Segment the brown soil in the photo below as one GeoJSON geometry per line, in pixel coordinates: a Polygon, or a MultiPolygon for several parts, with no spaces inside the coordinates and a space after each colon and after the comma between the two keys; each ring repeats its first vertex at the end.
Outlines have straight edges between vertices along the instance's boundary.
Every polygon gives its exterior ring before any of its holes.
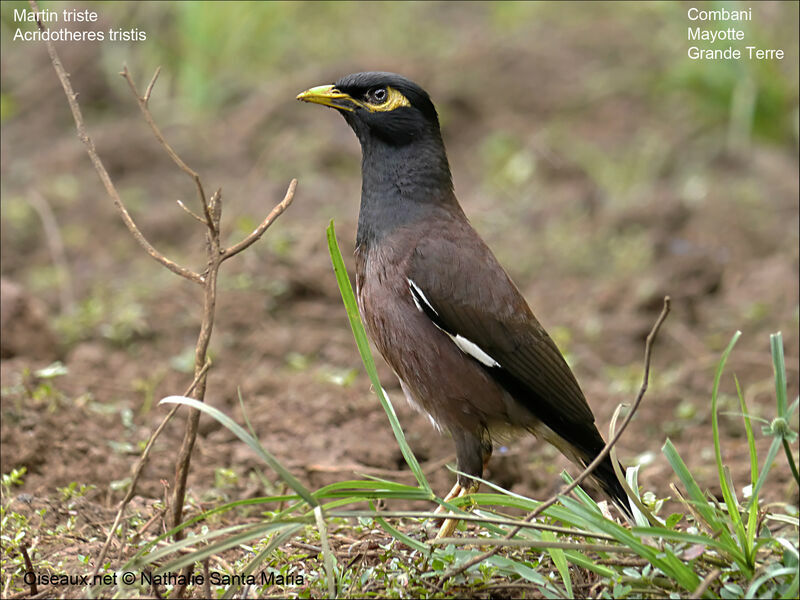
{"type": "MultiPolygon", "coordinates": [[[[718,133],[699,133],[689,124],[666,123],[638,96],[620,91],[573,112],[561,134],[625,154],[637,130],[648,129],[665,140],[664,165],[621,201],[541,131],[581,90],[556,76],[533,106],[509,101],[487,102],[470,83],[459,91],[456,74],[438,77],[425,64],[412,71],[440,103],[457,191],[467,213],[516,280],[540,319],[565,348],[604,433],[616,405],[631,401],[639,384],[644,338],[668,292],[675,306],[656,345],[651,385],[642,408],[618,446],[621,459],[628,464],[649,456],[639,475],[643,487],[665,498],[676,479],[660,450],[670,437],[698,479],[716,493],[710,418],[710,397],[715,365],[736,328],[744,331],[723,378],[724,410],[736,413],[734,372],[753,413],[769,420],[775,411],[768,333],[783,330],[791,400],[798,394],[798,190],[796,149],[755,142],[746,152],[723,152],[718,133]],[[536,169],[530,181],[508,192],[483,180],[479,140],[497,130],[518,132],[536,169]]],[[[61,558],[95,553],[123,493],[111,485],[129,476],[140,446],[168,411],[148,402],[182,392],[191,380],[173,361],[195,345],[200,309],[200,289],[165,272],[139,249],[121,224],[79,144],[42,47],[27,56],[40,80],[15,90],[36,100],[3,125],[2,318],[2,472],[27,467],[23,485],[13,489],[15,510],[31,513],[46,505],[50,527],[69,516],[56,490],[73,482],[97,487],[69,509],[80,520],[76,535],[48,551],[61,558]],[[24,197],[37,193],[51,209],[63,237],[69,272],[54,276],[47,238],[24,197]],[[54,320],[69,309],[59,301],[67,282],[77,306],[98,302],[106,313],[68,340],[54,320]],[[69,373],[52,380],[49,394],[31,371],[61,359],[69,373]]],[[[294,204],[260,243],[223,268],[206,401],[242,423],[236,390],[263,445],[311,488],[368,473],[413,482],[361,365],[330,266],[325,239],[327,221],[335,216],[340,244],[350,267],[359,195],[359,150],[352,135],[336,114],[290,102],[295,93],[340,71],[332,66],[330,73],[283,81],[231,105],[213,119],[187,126],[178,106],[159,105],[157,117],[173,143],[211,188],[224,188],[226,239],[239,240],[280,199],[291,176],[301,180],[294,204]]],[[[133,109],[121,82],[100,86],[91,67],[97,55],[66,45],[62,55],[87,106],[105,97],[108,112],[87,111],[91,134],[144,234],[176,261],[197,267],[201,260],[202,228],[173,204],[176,197],[193,205],[192,184],[168,163],[133,109]]],[[[253,471],[265,468],[247,447],[214,421],[203,416],[189,480],[190,497],[197,505],[270,493],[253,471]],[[214,481],[219,469],[231,469],[237,480],[225,487],[214,481]]],[[[495,453],[485,477],[517,492],[541,499],[556,491],[565,462],[551,447],[526,437],[495,453]]],[[[412,446],[436,490],[445,493],[452,481],[453,446],[407,406],[389,369],[379,360],[379,371],[412,446]]],[[[142,477],[134,505],[144,512],[171,482],[185,419],[177,418],[163,434],[142,477]]],[[[725,460],[736,482],[745,482],[750,468],[740,416],[721,416],[725,460]]],[[[526,67],[498,52],[483,69],[492,90],[523,80],[526,67]]],[[[769,501],[798,501],[781,457],[763,494],[769,501]]],[[[759,433],[758,447],[763,457],[770,441],[759,433]]],[[[16,72],[4,63],[4,76],[12,85],[16,72]]]]}

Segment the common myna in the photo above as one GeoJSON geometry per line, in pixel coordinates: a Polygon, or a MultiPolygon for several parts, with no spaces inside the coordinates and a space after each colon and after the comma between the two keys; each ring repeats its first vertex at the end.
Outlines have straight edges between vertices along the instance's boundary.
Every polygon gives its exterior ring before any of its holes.
{"type": "MultiPolygon", "coordinates": [[[[605,446],[591,410],[575,378],[554,342],[536,319],[523,296],[465,216],[455,195],[436,110],[427,92],[407,78],[389,72],[367,72],[347,75],[334,84],[314,87],[296,96],[300,100],[329,106],[339,111],[358,137],[362,150],[362,192],[355,252],[357,299],[369,336],[398,377],[409,404],[426,412],[436,429],[450,433],[455,442],[459,476],[447,499],[473,492],[492,453],[493,440],[526,431],[546,440],[577,464],[589,464],[605,446]]],[[[608,457],[594,472],[596,482],[628,514],[627,496],[616,477],[608,457]]]]}

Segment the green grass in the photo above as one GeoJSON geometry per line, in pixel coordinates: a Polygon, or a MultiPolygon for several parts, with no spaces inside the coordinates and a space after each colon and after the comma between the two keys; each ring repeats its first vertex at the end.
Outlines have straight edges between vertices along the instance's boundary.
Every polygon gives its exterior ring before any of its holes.
{"type": "MultiPolygon", "coordinates": [[[[796,474],[791,445],[798,436],[789,425],[799,402],[787,403],[781,334],[772,335],[772,361],[775,369],[776,417],[761,430],[773,439],[768,455],[759,463],[752,423],[742,391],[738,395],[750,457],[749,498],[742,495],[724,463],[717,418],[719,391],[725,365],[741,333],[735,333],[719,362],[711,395],[712,437],[717,467],[717,481],[699,483],[668,438],[662,449],[683,489],[673,488],[686,511],[661,516],[664,493],[639,489],[634,468],[628,471],[628,481],[642,505],[633,528],[605,518],[596,503],[580,488],[545,511],[537,521],[525,525],[518,515],[534,510],[541,503],[484,481],[488,491],[445,504],[464,518],[460,537],[431,544],[424,521],[432,517],[431,511],[392,510],[393,502],[423,501],[444,504],[437,498],[407,443],[389,398],[383,393],[331,223],[327,234],[333,265],[359,352],[407,463],[416,478],[414,486],[373,477],[339,482],[311,491],[260,444],[245,415],[245,427],[213,407],[182,397],[167,397],[162,402],[190,405],[215,418],[252,449],[287,487],[287,493],[231,502],[195,516],[176,529],[144,543],[122,570],[152,569],[155,574],[174,572],[214,556],[226,555],[237,575],[293,569],[304,576],[303,588],[256,586],[256,593],[352,597],[365,595],[441,597],[488,593],[511,583],[533,595],[560,598],[587,593],[574,587],[592,573],[603,598],[652,597],[685,597],[697,592],[703,598],[796,598],[798,591],[798,516],[795,507],[761,503],[759,493],[782,450],[796,474]],[[354,565],[342,544],[342,539],[373,539],[378,549],[373,560],[354,565]],[[444,576],[485,549],[498,544],[506,546],[500,553],[456,576],[444,576]],[[178,529],[187,529],[187,538],[175,543],[167,542],[178,529]],[[503,536],[516,525],[524,525],[518,536],[506,541],[503,536]],[[722,489],[723,502],[705,490],[717,485],[722,489]],[[298,552],[293,540],[316,550],[298,552]],[[232,524],[216,526],[222,514],[232,524]],[[259,517],[239,518],[246,511],[259,517]]],[[[219,590],[220,597],[233,597],[239,586],[235,584],[219,590]]]]}

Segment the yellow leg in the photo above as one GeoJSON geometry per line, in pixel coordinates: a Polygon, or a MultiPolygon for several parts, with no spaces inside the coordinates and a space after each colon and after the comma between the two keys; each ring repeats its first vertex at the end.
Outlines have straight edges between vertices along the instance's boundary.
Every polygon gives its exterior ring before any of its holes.
{"type": "MultiPolygon", "coordinates": [[[[460,483],[456,482],[450,491],[444,499],[445,502],[448,502],[460,496],[462,489],[460,483]]],[[[433,511],[437,514],[445,511],[445,507],[443,505],[439,505],[435,511],[433,511]]]]}
{"type": "MultiPolygon", "coordinates": [[[[479,486],[479,483],[475,483],[464,489],[460,484],[456,483],[444,501],[448,501],[476,492],[479,486]]],[[[436,536],[436,539],[446,538],[452,536],[459,521],[459,519],[445,519],[436,536]]],[[[444,507],[440,505],[435,512],[439,513],[444,511],[444,507]]]]}

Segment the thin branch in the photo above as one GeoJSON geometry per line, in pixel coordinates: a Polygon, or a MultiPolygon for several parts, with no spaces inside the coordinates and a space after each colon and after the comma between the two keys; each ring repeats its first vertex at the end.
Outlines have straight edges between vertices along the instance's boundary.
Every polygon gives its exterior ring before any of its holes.
{"type": "MultiPolygon", "coordinates": [[[[193,394],[194,398],[202,402],[205,394],[207,378],[201,375],[202,366],[206,359],[214,322],[218,273],[222,260],[219,242],[219,230],[209,227],[206,233],[208,253],[208,268],[206,274],[206,283],[204,287],[203,316],[195,350],[195,373],[199,380],[193,394]]],[[[177,527],[181,521],[185,493],[192,453],[196,439],[200,416],[200,410],[192,409],[187,416],[183,440],[176,460],[175,481],[172,497],[170,527],[177,527]]],[[[176,534],[176,540],[181,538],[184,532],[180,531],[176,534]]],[[[216,204],[219,191],[211,198],[216,204]]],[[[179,597],[180,584],[176,589],[175,595],[179,597]]],[[[220,214],[215,207],[211,214],[220,214]]]]}
{"type": "MultiPolygon", "coordinates": [[[[175,263],[156,250],[142,234],[128,212],[97,152],[93,141],[88,135],[80,108],[77,101],[77,95],[72,88],[69,78],[51,41],[47,39],[45,42],[51,61],[65,92],[77,129],[79,138],[86,147],[89,157],[103,184],[127,227],[137,242],[156,260],[175,273],[185,278],[202,284],[205,280],[201,275],[175,263]]],[[[48,30],[38,17],[40,11],[36,0],[29,0],[31,6],[37,17],[37,25],[42,32],[48,30]]]]}
{"type": "MultiPolygon", "coordinates": [[[[601,452],[597,456],[572,483],[545,502],[541,504],[525,518],[525,522],[530,522],[545,510],[557,502],[559,496],[568,494],[593,472],[596,467],[604,460],[623,433],[632,419],[640,404],[648,387],[652,347],[662,324],[670,312],[671,304],[670,297],[666,295],[661,313],[647,337],[645,345],[644,374],[641,386],[631,409],[614,437],[608,441],[601,452]]],[[[497,546],[443,573],[441,579],[448,579],[460,574],[473,566],[482,562],[493,556],[500,550],[501,546],[497,546]]],[[[505,536],[509,540],[517,535],[521,530],[522,526],[517,526],[505,536]]]]}
{"type": "MultiPolygon", "coordinates": [[[[23,542],[20,546],[20,551],[22,555],[27,572],[34,573],[32,562],[27,551],[27,543],[23,542]]],[[[38,594],[37,584],[36,583],[36,578],[33,578],[29,585],[30,585],[30,593],[32,597],[38,594]]]]}
{"type": "Polygon", "coordinates": [[[206,221],[188,208],[181,200],[177,200],[178,205],[186,212],[195,219],[204,225],[206,225],[206,221]]]}
{"type": "Polygon", "coordinates": [[[54,265],[59,271],[59,280],[60,314],[66,314],[71,311],[75,304],[71,273],[67,259],[62,237],[52,209],[44,196],[36,189],[31,189],[27,197],[31,205],[41,219],[45,234],[45,238],[54,265]]]}
{"type": "Polygon", "coordinates": [[[209,561],[208,557],[203,561],[204,579],[203,590],[205,598],[211,598],[213,597],[211,592],[210,581],[209,561]]]}
{"type": "MultiPolygon", "coordinates": [[[[149,457],[150,452],[156,441],[165,428],[177,411],[180,405],[176,405],[166,416],[161,423],[152,434],[136,466],[128,491],[119,508],[113,524],[110,530],[106,540],[97,558],[95,568],[92,574],[92,579],[97,575],[102,566],[114,534],[121,521],[124,512],[135,493],[137,484],[144,467],[149,457]]],[[[202,377],[204,376],[211,364],[210,360],[205,363],[203,368],[194,379],[183,395],[185,396],[192,392],[202,377]]]]}
{"type": "Polygon", "coordinates": [[[205,192],[199,174],[188,166],[180,157],[166,140],[153,118],[148,107],[148,103],[151,92],[159,71],[157,70],[149,85],[144,97],[140,96],[137,88],[126,65],[120,73],[126,80],[132,92],[136,99],[145,120],[147,122],[158,141],[176,165],[183,171],[192,178],[195,183],[204,213],[207,226],[214,232],[219,231],[214,228],[214,224],[210,214],[205,192]]]}
{"type": "Polygon", "coordinates": [[[150,82],[147,87],[144,96],[141,98],[145,105],[147,105],[149,101],[152,91],[160,73],[161,68],[162,67],[158,66],[150,82]]]}
{"type": "Polygon", "coordinates": [[[286,209],[292,203],[297,185],[297,179],[292,179],[283,200],[277,205],[273,209],[269,214],[255,230],[243,240],[223,251],[223,260],[226,260],[246,249],[260,238],[270,226],[286,209]]]}
{"type": "Polygon", "coordinates": [[[710,572],[707,575],[704,579],[691,595],[690,598],[695,599],[701,598],[708,589],[715,579],[717,579],[721,574],[721,569],[715,569],[710,572]]]}

